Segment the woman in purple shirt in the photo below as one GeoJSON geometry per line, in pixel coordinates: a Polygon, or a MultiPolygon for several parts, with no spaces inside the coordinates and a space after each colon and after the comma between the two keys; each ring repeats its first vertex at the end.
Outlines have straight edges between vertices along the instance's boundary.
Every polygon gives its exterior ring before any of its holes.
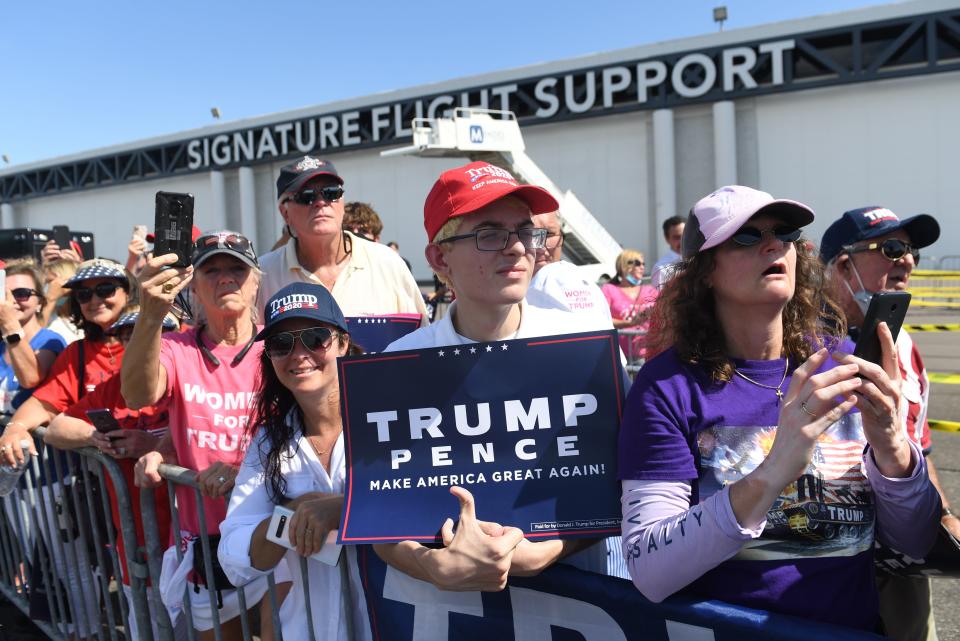
{"type": "Polygon", "coordinates": [[[934,541],[940,501],[928,478],[921,453],[909,443],[897,410],[900,397],[896,352],[887,326],[879,327],[884,356],[879,366],[837,350],[844,327],[838,308],[821,293],[819,264],[799,232],[815,214],[804,205],[741,186],[729,186],[710,194],[694,206],[682,239],[683,264],[659,297],[652,322],[663,352],[643,367],[629,393],[620,438],[624,553],[634,583],[647,598],[657,602],[676,592],[868,630],[876,629],[878,618],[872,558],[873,536],[914,557],[923,557],[934,541]]]}

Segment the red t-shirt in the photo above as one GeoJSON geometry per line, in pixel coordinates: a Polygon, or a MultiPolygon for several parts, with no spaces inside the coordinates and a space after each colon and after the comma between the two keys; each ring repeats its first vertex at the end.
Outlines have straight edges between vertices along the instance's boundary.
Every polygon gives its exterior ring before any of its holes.
{"type": "Polygon", "coordinates": [[[51,405],[57,412],[62,412],[78,401],[79,369],[79,356],[78,351],[82,342],[84,349],[84,384],[86,393],[90,393],[100,384],[119,372],[125,347],[119,342],[108,345],[104,342],[84,339],[69,344],[55,361],[46,380],[34,392],[32,396],[51,405]]]}
{"type": "MultiPolygon", "coordinates": [[[[79,401],[64,411],[66,415],[92,424],[86,414],[87,409],[109,409],[124,430],[145,430],[161,438],[167,434],[169,422],[168,412],[163,405],[134,410],[128,408],[121,394],[121,376],[116,374],[98,386],[79,401]]],[[[116,459],[129,489],[138,546],[145,545],[141,513],[140,490],[134,484],[135,459],[116,459]]],[[[167,484],[163,483],[155,490],[155,501],[157,520],[162,543],[166,543],[170,535],[170,514],[167,484]]],[[[110,500],[113,521],[117,531],[117,543],[124,574],[124,583],[129,585],[129,575],[127,571],[123,540],[121,533],[121,517],[116,493],[110,476],[105,474],[110,500]]]]}

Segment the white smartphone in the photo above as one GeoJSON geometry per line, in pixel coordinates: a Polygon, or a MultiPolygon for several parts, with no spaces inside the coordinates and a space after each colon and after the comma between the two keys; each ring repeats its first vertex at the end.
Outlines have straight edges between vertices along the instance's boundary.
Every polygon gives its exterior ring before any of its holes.
{"type": "MultiPolygon", "coordinates": [[[[282,506],[275,506],[267,532],[267,540],[289,549],[294,549],[289,540],[288,525],[295,511],[282,506]]],[[[329,532],[319,552],[313,553],[310,558],[328,565],[337,565],[341,555],[341,545],[336,543],[338,529],[329,532]]]]}
{"type": "Polygon", "coordinates": [[[0,301],[6,301],[6,287],[5,282],[6,278],[5,265],[4,261],[0,260],[0,301]]]}
{"type": "Polygon", "coordinates": [[[132,235],[134,238],[138,238],[145,241],[148,231],[147,225],[134,225],[132,235]]]}

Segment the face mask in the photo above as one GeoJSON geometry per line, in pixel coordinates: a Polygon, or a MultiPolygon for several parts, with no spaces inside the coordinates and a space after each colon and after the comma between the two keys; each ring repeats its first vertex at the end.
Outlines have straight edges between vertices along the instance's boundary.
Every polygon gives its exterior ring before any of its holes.
{"type": "Polygon", "coordinates": [[[630,285],[635,286],[639,285],[640,284],[640,280],[636,278],[631,274],[627,274],[624,278],[630,285]]]}
{"type": "Polygon", "coordinates": [[[870,301],[874,293],[866,289],[864,285],[857,269],[852,259],[847,262],[851,267],[855,275],[860,287],[860,291],[856,292],[853,291],[846,279],[842,280],[844,285],[859,308],[865,317],[870,301]]]}

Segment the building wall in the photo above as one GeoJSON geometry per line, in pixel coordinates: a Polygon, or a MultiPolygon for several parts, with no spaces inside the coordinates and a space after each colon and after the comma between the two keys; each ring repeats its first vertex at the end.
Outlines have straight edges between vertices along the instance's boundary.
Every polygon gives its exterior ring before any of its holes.
{"type": "Polygon", "coordinates": [[[902,218],[917,213],[929,213],[938,219],[942,229],[940,241],[926,251],[928,255],[960,254],[960,217],[957,212],[960,195],[960,161],[956,152],[960,147],[960,126],[957,119],[957,106],[960,102],[960,73],[952,73],[854,85],[856,86],[779,94],[756,99],[759,186],[775,195],[795,198],[810,204],[819,215],[810,230],[817,240],[828,225],[846,210],[873,204],[887,206],[902,218]]]}
{"type": "MultiPolygon", "coordinates": [[[[929,255],[960,254],[960,217],[954,213],[960,198],[956,150],[960,148],[960,132],[955,115],[960,99],[960,72],[740,99],[736,104],[737,181],[809,203],[819,214],[810,235],[817,240],[826,226],[844,210],[869,204],[886,205],[903,216],[924,212],[937,216],[943,229],[942,240],[925,253],[929,255]]],[[[528,153],[561,189],[571,189],[622,244],[646,252],[652,263],[664,247],[654,212],[652,112],[645,111],[529,127],[524,132],[528,153]]],[[[281,162],[254,167],[256,229],[242,229],[238,170],[224,171],[225,217],[215,214],[210,174],[151,181],[36,199],[13,206],[16,223],[44,228],[61,223],[96,233],[97,253],[123,259],[133,224],[152,225],[155,190],[188,191],[196,196],[196,221],[201,230],[230,226],[250,235],[261,252],[267,251],[279,235],[282,223],[276,207],[275,181],[281,162]]],[[[397,240],[420,280],[431,276],[423,256],[422,201],[439,172],[462,163],[464,159],[381,158],[378,151],[357,151],[329,155],[346,181],[346,199],[370,202],[384,221],[383,241],[397,240]]],[[[712,106],[697,105],[673,110],[677,213],[685,213],[697,199],[715,188],[712,106]]]]}

